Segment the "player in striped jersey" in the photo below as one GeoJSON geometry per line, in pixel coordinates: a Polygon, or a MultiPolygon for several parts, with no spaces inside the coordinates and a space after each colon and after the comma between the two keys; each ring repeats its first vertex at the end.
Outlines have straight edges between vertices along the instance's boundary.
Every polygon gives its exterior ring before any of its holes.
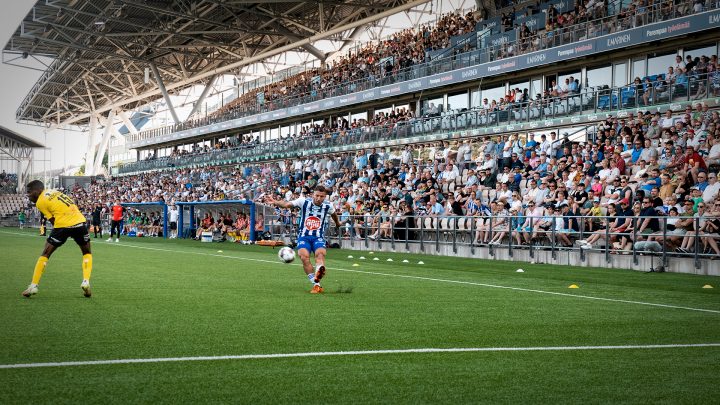
{"type": "Polygon", "coordinates": [[[292,201],[277,201],[271,196],[265,197],[265,202],[274,206],[288,209],[295,207],[300,208],[300,220],[298,228],[298,254],[303,264],[304,270],[309,280],[313,285],[311,293],[315,294],[324,292],[319,282],[325,274],[326,269],[325,265],[326,247],[325,232],[331,216],[337,228],[342,226],[333,206],[329,202],[325,201],[327,197],[327,190],[322,186],[317,186],[314,190],[311,199],[302,197],[292,201]],[[314,270],[310,259],[310,253],[314,253],[316,266],[314,270]]]}

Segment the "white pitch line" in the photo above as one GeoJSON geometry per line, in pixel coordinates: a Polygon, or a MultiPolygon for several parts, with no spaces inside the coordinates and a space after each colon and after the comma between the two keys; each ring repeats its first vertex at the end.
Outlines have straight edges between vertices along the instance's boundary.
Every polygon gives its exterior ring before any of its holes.
{"type": "Polygon", "coordinates": [[[0,365],[0,369],[13,369],[99,365],[174,362],[202,361],[237,360],[316,357],[345,356],[391,354],[442,353],[483,352],[513,352],[536,351],[618,350],[662,349],[720,347],[720,343],[703,343],[699,344],[658,344],[636,345],[600,346],[567,346],[533,347],[490,347],[468,348],[428,348],[348,351],[258,354],[214,356],[181,357],[102,360],[57,362],[14,364],[0,365]]]}
{"type": "MultiPolygon", "coordinates": [[[[647,302],[600,297],[566,293],[541,290],[518,287],[505,286],[492,284],[455,280],[417,276],[387,273],[356,270],[337,268],[332,268],[332,270],[372,275],[411,279],[466,285],[469,285],[493,288],[553,295],[591,300],[611,302],[631,304],[665,308],[677,309],[717,314],[720,314],[720,310],[716,310],[647,302]]],[[[243,257],[200,252],[191,252],[179,250],[124,244],[107,243],[102,245],[125,247],[174,253],[181,253],[226,258],[238,260],[244,260],[275,264],[279,263],[276,261],[243,257]]],[[[26,236],[33,236],[28,234],[0,231],[0,233],[11,234],[26,236]]],[[[294,266],[299,266],[299,264],[294,264],[294,266]]]]}

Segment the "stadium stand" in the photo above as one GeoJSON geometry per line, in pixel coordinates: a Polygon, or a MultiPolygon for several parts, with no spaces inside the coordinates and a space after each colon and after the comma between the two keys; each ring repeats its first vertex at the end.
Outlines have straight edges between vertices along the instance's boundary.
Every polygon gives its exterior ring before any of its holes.
{"type": "MultiPolygon", "coordinates": [[[[353,153],[328,154],[240,165],[207,166],[151,172],[117,178],[74,191],[75,198],[83,209],[96,201],[107,203],[117,197],[127,202],[219,201],[246,198],[260,200],[269,192],[288,199],[307,194],[318,183],[333,189],[330,198],[346,223],[336,236],[346,238],[431,243],[462,243],[477,246],[508,245],[517,249],[551,248],[588,250],[607,246],[608,251],[620,253],[658,252],[715,259],[720,256],[718,245],[720,218],[717,175],[720,164],[720,115],[699,103],[680,114],[640,114],[603,119],[591,132],[589,139],[571,139],[554,131],[547,134],[515,134],[410,145],[383,149],[363,149],[353,153]]],[[[289,234],[294,220],[291,211],[263,209],[266,220],[261,226],[271,234],[289,234]]],[[[218,220],[248,227],[246,219],[224,211],[218,220]]]]}
{"type": "MultiPolygon", "coordinates": [[[[375,45],[370,44],[326,66],[305,71],[264,87],[247,92],[209,116],[198,119],[194,117],[183,123],[141,132],[138,138],[161,135],[259,113],[302,104],[359,91],[378,86],[417,78],[432,74],[554,47],[696,13],[718,7],[717,1],[676,0],[649,4],[642,0],[627,2],[619,0],[607,2],[588,0],[581,5],[564,2],[565,8],[559,8],[557,2],[543,2],[497,18],[501,23],[495,26],[495,21],[483,20],[478,12],[452,13],[442,16],[434,27],[423,26],[416,30],[404,30],[375,45]],[[480,41],[462,40],[468,34],[481,35],[480,41]],[[482,37],[486,31],[488,41],[484,44],[482,37]],[[479,41],[485,45],[476,50],[479,41]]],[[[623,105],[640,101],[630,95],[638,93],[628,91],[610,94],[598,101],[600,109],[607,108],[620,101],[623,105]]],[[[662,99],[683,94],[682,90],[674,92],[662,88],[650,92],[662,99]]],[[[654,75],[649,77],[653,88],[661,86],[664,77],[654,75]]],[[[590,101],[590,96],[572,102],[590,101]]],[[[578,88],[589,87],[578,80],[578,88]]],[[[558,113],[566,111],[559,108],[552,110],[558,113]]],[[[648,103],[650,95],[641,101],[648,103]]]]}
{"type": "MultiPolygon", "coordinates": [[[[96,203],[107,205],[116,198],[128,203],[254,200],[260,207],[256,229],[269,238],[291,238],[294,213],[262,206],[263,196],[273,194],[287,199],[307,194],[319,183],[331,188],[330,198],[343,219],[343,228],[332,232],[338,242],[419,244],[421,252],[432,246],[483,248],[528,251],[541,250],[587,252],[653,255],[689,257],[715,259],[719,254],[720,205],[717,176],[720,165],[720,120],[714,99],[720,94],[720,73],[716,54],[689,54],[686,49],[672,64],[641,71],[648,74],[613,83],[588,83],[589,77],[546,75],[546,89],[508,85],[506,93],[460,109],[419,100],[418,108],[398,107],[375,113],[367,119],[308,117],[288,135],[266,140],[250,132],[216,136],[212,144],[176,141],[164,156],[144,155],[142,160],[119,167],[120,176],[72,192],[84,213],[96,203]],[[511,125],[572,116],[569,124],[517,131],[511,125]]],[[[716,8],[718,2],[598,2],[591,0],[576,4],[549,2],[524,5],[520,12],[507,10],[495,21],[483,20],[480,12],[458,12],[442,16],[435,25],[401,31],[387,39],[354,50],[326,66],[294,74],[243,95],[206,118],[128,136],[130,140],[153,137],[244,116],[300,104],[574,42],[716,8]],[[478,41],[461,41],[469,33],[478,41]],[[490,37],[510,39],[493,43],[490,37]]],[[[245,213],[220,204],[219,209],[192,220],[189,235],[202,224],[216,223],[222,235],[243,235],[251,226],[245,213]]],[[[151,215],[132,214],[130,221],[149,226],[151,215]]]]}
{"type": "Polygon", "coordinates": [[[18,179],[16,174],[12,173],[7,173],[3,170],[0,174],[0,194],[12,194],[16,192],[18,179]]]}

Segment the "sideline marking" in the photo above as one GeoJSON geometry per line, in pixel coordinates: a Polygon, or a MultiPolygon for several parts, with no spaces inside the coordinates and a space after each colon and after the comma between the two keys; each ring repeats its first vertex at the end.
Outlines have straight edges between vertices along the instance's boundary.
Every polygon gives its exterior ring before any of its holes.
{"type": "MultiPolygon", "coordinates": [[[[678,309],[716,314],[720,314],[720,310],[716,310],[647,302],[628,300],[574,294],[508,286],[466,281],[397,274],[337,268],[333,268],[333,270],[346,272],[402,278],[457,284],[480,286],[484,287],[536,293],[569,297],[601,301],[623,303],[674,309],[678,309]]],[[[140,249],[177,253],[192,254],[199,255],[260,262],[278,264],[277,261],[243,257],[201,252],[196,252],[143,246],[123,244],[107,243],[102,243],[102,245],[121,247],[128,247],[140,249]]],[[[36,236],[23,233],[0,231],[0,233],[34,237],[36,236]]],[[[300,264],[290,264],[293,266],[300,266],[300,264]]]]}
{"type": "Polygon", "coordinates": [[[702,344],[665,344],[637,345],[602,346],[567,346],[545,347],[502,347],[468,348],[431,348],[349,351],[289,353],[212,356],[153,358],[103,360],[33,363],[0,365],[0,369],[16,369],[50,367],[60,367],[146,363],[201,361],[237,360],[260,359],[316,357],[388,354],[427,353],[491,352],[553,351],[596,350],[660,349],[685,348],[720,347],[720,343],[706,343],[702,344]]]}

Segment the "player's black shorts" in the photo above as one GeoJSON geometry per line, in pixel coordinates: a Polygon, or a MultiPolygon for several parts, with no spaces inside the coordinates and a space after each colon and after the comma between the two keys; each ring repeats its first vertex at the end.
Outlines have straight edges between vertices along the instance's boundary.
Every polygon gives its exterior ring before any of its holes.
{"type": "Polygon", "coordinates": [[[177,230],[177,222],[170,222],[170,230],[177,230]]]}
{"type": "Polygon", "coordinates": [[[60,247],[66,242],[68,238],[72,238],[78,245],[82,246],[86,244],[91,240],[86,226],[84,223],[76,226],[64,228],[54,228],[47,239],[48,243],[56,247],[60,247]]]}
{"type": "Polygon", "coordinates": [[[92,221],[92,226],[101,226],[101,222],[98,218],[97,222],[94,218],[92,221]]]}

